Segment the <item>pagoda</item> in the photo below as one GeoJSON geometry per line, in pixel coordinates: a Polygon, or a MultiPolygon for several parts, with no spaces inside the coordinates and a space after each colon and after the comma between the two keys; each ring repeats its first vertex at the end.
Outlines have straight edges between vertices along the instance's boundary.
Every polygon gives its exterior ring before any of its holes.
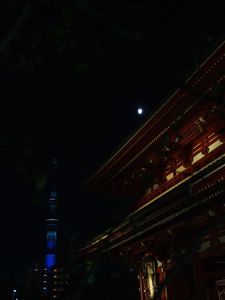
{"type": "Polygon", "coordinates": [[[225,299],[225,42],[223,42],[167,100],[150,117],[90,179],[84,183],[83,188],[90,191],[97,191],[112,195],[121,199],[137,199],[131,202],[125,217],[118,225],[105,231],[75,251],[75,255],[78,259],[89,256],[93,257],[98,253],[112,252],[118,255],[126,256],[138,272],[139,287],[141,300],[159,299],[163,300],[188,299],[225,299]]]}

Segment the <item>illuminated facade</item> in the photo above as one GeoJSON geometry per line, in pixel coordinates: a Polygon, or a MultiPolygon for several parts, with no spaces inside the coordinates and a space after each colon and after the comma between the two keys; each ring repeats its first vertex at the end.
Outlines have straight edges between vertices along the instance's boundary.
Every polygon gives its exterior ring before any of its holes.
{"type": "Polygon", "coordinates": [[[136,198],[136,202],[131,204],[126,217],[117,227],[111,228],[77,250],[75,254],[78,260],[88,255],[95,257],[100,248],[103,253],[108,251],[127,256],[137,271],[140,289],[140,300],[159,299],[163,300],[190,299],[224,299],[225,283],[225,147],[225,42],[223,42],[199,67],[185,82],[106,163],[99,171],[84,184],[84,188],[91,191],[99,191],[111,194],[121,199],[136,198]]]}
{"type": "Polygon", "coordinates": [[[49,295],[50,299],[56,299],[60,298],[62,299],[64,294],[67,289],[69,285],[69,278],[68,274],[66,274],[63,268],[58,266],[52,269],[51,276],[48,277],[48,279],[49,295]]]}

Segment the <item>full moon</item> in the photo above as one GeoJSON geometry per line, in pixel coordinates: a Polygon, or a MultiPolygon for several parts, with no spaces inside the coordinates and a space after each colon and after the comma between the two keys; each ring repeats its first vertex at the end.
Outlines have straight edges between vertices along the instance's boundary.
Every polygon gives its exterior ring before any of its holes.
{"type": "Polygon", "coordinates": [[[143,109],[142,108],[138,108],[137,112],[140,116],[143,112],[143,109]]]}

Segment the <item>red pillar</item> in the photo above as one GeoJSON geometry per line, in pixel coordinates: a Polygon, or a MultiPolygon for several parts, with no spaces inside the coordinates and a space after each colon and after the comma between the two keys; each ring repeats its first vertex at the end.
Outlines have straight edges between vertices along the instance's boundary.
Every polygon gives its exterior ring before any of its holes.
{"type": "MultiPolygon", "coordinates": [[[[158,268],[159,276],[159,285],[163,284],[164,280],[165,282],[166,276],[166,266],[163,262],[162,265],[162,266],[158,268]]],[[[168,296],[167,298],[167,287],[165,287],[162,292],[161,295],[161,300],[167,300],[168,296]]]]}

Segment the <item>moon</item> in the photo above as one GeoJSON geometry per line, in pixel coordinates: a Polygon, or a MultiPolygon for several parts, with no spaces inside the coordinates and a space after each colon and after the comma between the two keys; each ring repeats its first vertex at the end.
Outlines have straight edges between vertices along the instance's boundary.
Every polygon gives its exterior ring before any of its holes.
{"type": "Polygon", "coordinates": [[[138,108],[137,112],[139,115],[143,114],[143,109],[142,108],[138,108]]]}

